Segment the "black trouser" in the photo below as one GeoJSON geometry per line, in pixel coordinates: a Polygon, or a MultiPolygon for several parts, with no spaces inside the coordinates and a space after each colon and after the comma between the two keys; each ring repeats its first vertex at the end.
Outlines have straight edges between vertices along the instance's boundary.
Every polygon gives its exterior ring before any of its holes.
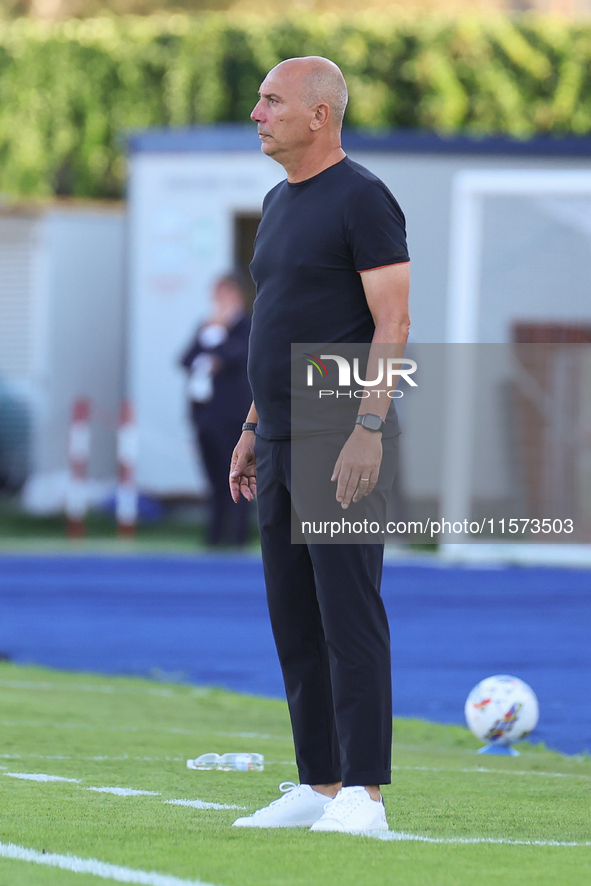
{"type": "Polygon", "coordinates": [[[224,543],[238,545],[243,545],[247,542],[249,511],[248,503],[243,497],[236,505],[232,500],[228,485],[228,479],[231,456],[240,432],[241,424],[219,421],[215,423],[196,422],[195,427],[202,459],[211,487],[211,495],[209,501],[209,518],[206,536],[207,544],[216,545],[224,543]]]}
{"type": "MultiPolygon", "coordinates": [[[[383,553],[383,544],[291,544],[291,508],[290,441],[267,441],[256,437],[258,509],[264,569],[271,622],[284,679],[293,730],[300,783],[311,784],[343,782],[344,786],[390,783],[392,713],[389,626],[380,593],[383,553]]],[[[322,457],[311,459],[312,472],[329,479],[344,438],[335,437],[331,445],[321,447],[322,457]]],[[[387,494],[393,478],[397,438],[384,442],[385,457],[376,494],[387,494]]]]}

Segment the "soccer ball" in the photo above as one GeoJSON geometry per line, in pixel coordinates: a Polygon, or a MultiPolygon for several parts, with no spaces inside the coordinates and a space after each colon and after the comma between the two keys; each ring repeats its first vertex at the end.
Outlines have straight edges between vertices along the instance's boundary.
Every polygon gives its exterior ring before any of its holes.
{"type": "Polygon", "coordinates": [[[515,677],[507,675],[496,675],[483,680],[472,689],[465,703],[465,716],[468,727],[476,737],[489,744],[507,746],[523,739],[536,727],[539,717],[539,707],[537,698],[532,689],[523,681],[515,677]]]}

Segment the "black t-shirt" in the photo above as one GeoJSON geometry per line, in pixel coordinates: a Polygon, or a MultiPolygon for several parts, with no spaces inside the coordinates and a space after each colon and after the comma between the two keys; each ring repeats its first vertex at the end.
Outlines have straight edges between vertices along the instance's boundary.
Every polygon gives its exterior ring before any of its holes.
{"type": "Polygon", "coordinates": [[[265,439],[287,439],[291,434],[290,386],[291,382],[291,342],[371,342],[375,329],[359,272],[408,261],[404,214],[389,189],[372,173],[347,157],[312,178],[297,183],[281,182],[266,195],[250,270],[257,288],[250,339],[248,373],[258,417],[257,433],[265,439]]]}

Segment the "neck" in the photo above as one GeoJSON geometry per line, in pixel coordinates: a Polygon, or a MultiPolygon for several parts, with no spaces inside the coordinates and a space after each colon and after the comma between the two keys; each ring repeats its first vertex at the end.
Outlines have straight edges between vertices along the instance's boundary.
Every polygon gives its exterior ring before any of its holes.
{"type": "Polygon", "coordinates": [[[341,161],[346,155],[339,144],[323,151],[309,150],[304,155],[297,158],[290,158],[290,160],[282,163],[287,173],[287,178],[288,182],[293,183],[301,182],[313,177],[333,165],[341,161]]]}

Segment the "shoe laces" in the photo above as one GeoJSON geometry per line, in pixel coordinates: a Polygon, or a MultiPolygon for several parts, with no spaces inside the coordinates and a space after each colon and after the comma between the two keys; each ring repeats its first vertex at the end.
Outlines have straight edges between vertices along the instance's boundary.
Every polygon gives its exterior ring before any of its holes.
{"type": "Polygon", "coordinates": [[[258,810],[254,813],[253,817],[265,812],[270,808],[294,798],[296,796],[300,786],[288,781],[286,782],[282,782],[279,786],[282,796],[272,802],[262,809],[258,810]]]}
{"type": "MultiPolygon", "coordinates": [[[[284,795],[289,794],[294,791],[298,791],[300,786],[290,781],[286,781],[279,784],[279,789],[284,795]]],[[[285,796],[279,798],[272,803],[278,803],[285,799],[285,796]]]]}

